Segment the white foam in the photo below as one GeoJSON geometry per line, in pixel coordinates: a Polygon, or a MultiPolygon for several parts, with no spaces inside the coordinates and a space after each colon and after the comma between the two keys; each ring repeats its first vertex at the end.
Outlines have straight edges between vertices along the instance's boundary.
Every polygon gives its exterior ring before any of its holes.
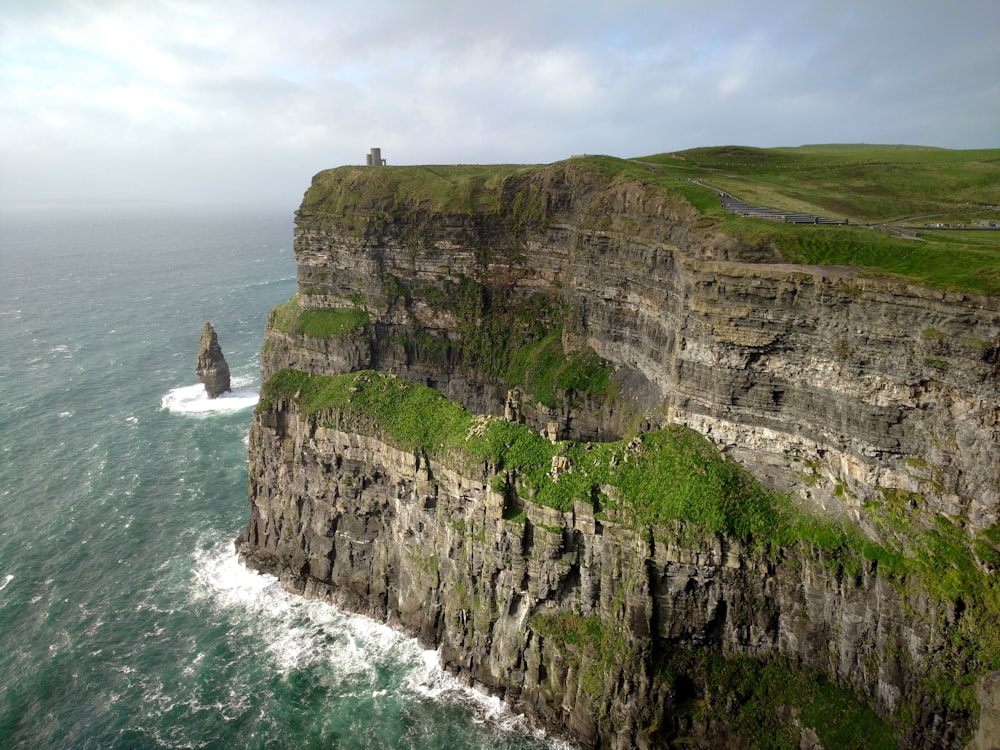
{"type": "Polygon", "coordinates": [[[0,591],[4,590],[14,578],[14,574],[8,574],[0,586],[0,591]]]}
{"type": "Polygon", "coordinates": [[[235,375],[231,377],[231,386],[234,390],[245,389],[255,381],[255,377],[251,375],[235,375]]]}
{"type": "Polygon", "coordinates": [[[256,406],[259,399],[258,392],[253,390],[236,390],[225,393],[214,399],[209,399],[203,384],[197,384],[173,389],[163,396],[161,400],[161,409],[167,410],[174,413],[189,414],[203,414],[239,411],[256,406]]]}
{"type": "Polygon", "coordinates": [[[466,686],[439,666],[438,652],[421,648],[416,640],[405,636],[385,625],[365,617],[344,612],[329,604],[304,599],[286,592],[274,576],[252,572],[243,566],[227,543],[195,554],[193,597],[209,599],[213,606],[237,615],[235,620],[258,636],[277,671],[286,675],[303,669],[318,668],[342,687],[351,685],[351,694],[378,697],[388,692],[402,692],[444,703],[461,704],[469,711],[474,722],[490,724],[502,733],[510,732],[542,739],[552,748],[569,749],[569,745],[546,737],[542,731],[531,728],[524,717],[514,713],[501,700],[466,686]],[[379,675],[387,670],[399,675],[399,683],[388,687],[379,675]]]}

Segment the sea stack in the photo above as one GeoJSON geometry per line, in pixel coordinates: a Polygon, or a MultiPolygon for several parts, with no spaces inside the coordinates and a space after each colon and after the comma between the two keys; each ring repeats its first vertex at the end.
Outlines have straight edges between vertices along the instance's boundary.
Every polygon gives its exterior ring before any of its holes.
{"type": "Polygon", "coordinates": [[[196,370],[199,381],[204,384],[208,397],[213,399],[226,392],[231,391],[230,378],[230,371],[218,341],[216,333],[211,324],[206,322],[201,338],[196,370]]]}

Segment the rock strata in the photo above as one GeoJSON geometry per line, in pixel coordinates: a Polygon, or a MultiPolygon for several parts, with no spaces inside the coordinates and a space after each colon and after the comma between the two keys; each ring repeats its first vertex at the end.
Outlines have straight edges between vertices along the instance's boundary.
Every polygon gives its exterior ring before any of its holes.
{"type": "Polygon", "coordinates": [[[680,526],[636,526],[627,517],[599,514],[583,499],[564,512],[521,499],[522,510],[514,515],[491,467],[455,467],[389,445],[376,437],[335,428],[343,419],[334,412],[305,417],[293,403],[280,402],[255,415],[250,440],[251,517],[236,546],[248,566],[277,575],[287,589],[389,622],[439,650],[444,666],[472,683],[485,687],[543,724],[586,747],[625,749],[663,747],[678,737],[703,734],[701,747],[727,747],[726,739],[685,719],[685,701],[712,697],[695,671],[679,680],[664,667],[673,648],[694,649],[732,657],[781,658],[799,668],[813,668],[857,692],[887,718],[905,706],[918,718],[905,734],[907,747],[958,747],[966,718],[941,704],[940,695],[914,702],[928,671],[945,650],[956,621],[954,608],[930,600],[923,591],[900,589],[869,564],[851,575],[819,549],[787,548],[776,557],[722,535],[700,535],[680,526]]]}
{"type": "Polygon", "coordinates": [[[264,378],[283,366],[327,374],[374,368],[431,386],[475,412],[503,415],[512,385],[521,387],[520,418],[542,431],[553,422],[559,439],[612,440],[642,425],[685,424],[706,435],[774,489],[794,492],[812,508],[865,523],[863,506],[884,501],[886,492],[920,496],[913,509],[926,523],[942,512],[981,530],[1000,520],[1000,299],[920,288],[896,281],[859,275],[851,268],[784,264],[769,246],[751,247],[705,226],[689,205],[673,202],[639,184],[617,184],[566,165],[555,165],[504,183],[512,206],[532,195],[542,219],[427,211],[419,195],[405,196],[392,186],[335,215],[319,209],[322,197],[357,188],[358,177],[349,168],[318,174],[295,220],[300,305],[311,310],[358,304],[370,315],[371,324],[334,340],[269,328],[262,358],[264,378]],[[613,367],[614,399],[558,389],[547,400],[499,370],[495,352],[539,337],[560,329],[562,352],[591,350],[613,367]]]}
{"type": "MultiPolygon", "coordinates": [[[[443,666],[496,693],[548,726],[590,748],[663,747],[679,739],[698,747],[748,746],[726,720],[748,697],[714,687],[704,659],[756,660],[757,669],[807,670],[859,697],[896,731],[901,747],[986,748],[997,734],[997,638],[988,638],[1000,552],[1000,299],[921,288],[843,268],[787,265],[766,241],[754,246],[719,232],[685,201],[575,162],[516,173],[444,210],[410,186],[425,175],[399,170],[333,170],[317,175],[295,219],[299,290],[293,304],[269,319],[262,361],[265,382],[286,368],[320,376],[375,369],[433,388],[473,412],[528,427],[552,441],[609,442],[677,423],[695,429],[772,489],[789,493],[808,515],[847,521],[863,541],[850,548],[798,538],[775,541],[700,532],[690,524],[646,523],[597,507],[616,490],[602,486],[560,511],[539,502],[501,466],[473,465],[398,447],[335,412],[309,413],[291,395],[262,401],[251,428],[249,462],[251,516],[236,545],[249,566],[277,574],[287,588],[393,623],[439,650],[443,666]]],[[[822,723],[782,703],[773,709],[786,739],[774,746],[818,746],[822,723]]],[[[545,469],[550,482],[572,481],[577,466],[559,455],[545,469]]]]}
{"type": "Polygon", "coordinates": [[[200,341],[199,351],[196,367],[196,373],[199,380],[205,387],[206,393],[210,399],[216,398],[220,395],[231,390],[230,371],[218,341],[216,333],[210,322],[206,322],[200,341]]]}

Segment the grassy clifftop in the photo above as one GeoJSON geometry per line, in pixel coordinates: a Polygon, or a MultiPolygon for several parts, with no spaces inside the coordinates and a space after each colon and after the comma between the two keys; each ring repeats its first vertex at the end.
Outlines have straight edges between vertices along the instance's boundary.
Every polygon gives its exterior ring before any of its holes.
{"type": "Polygon", "coordinates": [[[406,207],[441,213],[483,213],[500,209],[505,179],[539,168],[520,165],[430,165],[379,168],[341,167],[317,173],[304,197],[301,210],[336,214],[357,211],[389,211],[406,207]]]}
{"type": "Polygon", "coordinates": [[[559,209],[566,185],[586,183],[593,190],[633,182],[673,203],[685,202],[701,213],[700,229],[730,233],[753,245],[772,245],[788,263],[860,266],[866,274],[887,275],[932,288],[1000,297],[1000,230],[970,229],[973,220],[1000,221],[1000,164],[1000,149],[968,151],[902,146],[832,145],[769,149],[722,147],[656,155],[630,160],[601,156],[574,159],[549,165],[471,165],[370,168],[342,167],[318,173],[302,201],[303,212],[325,214],[350,227],[362,214],[383,222],[436,214],[466,214],[486,221],[499,220],[521,232],[544,227],[559,209]],[[917,239],[901,239],[861,226],[788,225],[725,213],[715,192],[708,187],[726,190],[741,199],[761,206],[849,219],[852,224],[900,223],[917,228],[917,239]],[[965,230],[925,230],[925,223],[966,224],[965,230]]]}
{"type": "Polygon", "coordinates": [[[977,218],[1000,219],[1000,213],[986,205],[1000,205],[1000,150],[953,150],[923,147],[856,144],[833,144],[785,148],[715,147],[645,157],[641,160],[663,166],[683,177],[701,179],[758,205],[846,218],[859,223],[895,221],[906,219],[962,223],[977,218]]]}

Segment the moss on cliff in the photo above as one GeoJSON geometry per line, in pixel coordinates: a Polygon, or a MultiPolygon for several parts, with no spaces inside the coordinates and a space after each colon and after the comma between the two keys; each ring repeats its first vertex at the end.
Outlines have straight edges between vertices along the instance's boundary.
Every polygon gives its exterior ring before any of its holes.
{"type": "Polygon", "coordinates": [[[316,376],[293,370],[280,370],[263,387],[259,409],[265,411],[281,400],[293,400],[300,411],[326,424],[379,437],[397,447],[447,461],[486,463],[494,473],[507,473],[517,489],[536,502],[565,512],[579,500],[597,505],[629,525],[661,524],[683,519],[708,533],[726,533],[738,539],[771,539],[778,524],[777,501],[734,461],[722,456],[712,444],[693,430],[676,425],[626,441],[606,443],[551,443],[524,425],[473,415],[430,388],[405,382],[383,373],[363,372],[339,376],[316,376]]]}
{"type": "Polygon", "coordinates": [[[562,344],[562,330],[557,329],[536,342],[519,347],[511,352],[509,364],[503,375],[505,380],[512,385],[524,387],[533,397],[546,406],[553,407],[558,404],[560,394],[581,394],[611,399],[615,390],[611,378],[614,367],[589,347],[565,354],[562,344]]]}
{"type": "Polygon", "coordinates": [[[658,666],[659,674],[668,681],[677,700],[678,723],[683,737],[685,726],[712,724],[717,733],[721,729],[738,737],[750,747],[792,750],[804,746],[804,730],[814,731],[821,747],[828,748],[870,750],[882,748],[889,750],[899,747],[892,729],[852,693],[831,683],[818,670],[806,668],[779,657],[765,661],[741,656],[722,656],[703,651],[676,649],[665,653],[658,666]],[[692,691],[694,685],[702,686],[700,690],[692,691]]]}
{"type": "Polygon", "coordinates": [[[616,679],[623,665],[636,663],[639,649],[638,644],[631,642],[621,629],[604,624],[599,615],[584,616],[569,612],[562,612],[555,614],[536,614],[531,619],[531,629],[546,640],[550,646],[560,650],[565,666],[574,666],[579,672],[579,685],[592,699],[600,700],[607,681],[616,679]]]}
{"type": "Polygon", "coordinates": [[[511,296],[507,289],[461,275],[413,289],[394,276],[383,289],[387,306],[402,303],[409,306],[416,298],[432,309],[449,314],[456,319],[457,340],[435,337],[420,329],[398,339],[416,359],[430,358],[432,363],[458,361],[461,366],[522,389],[534,399],[549,408],[558,407],[564,400],[571,404],[580,397],[611,398],[617,393],[612,378],[615,367],[589,347],[567,352],[563,344],[563,330],[567,312],[554,294],[533,293],[522,298],[511,296]]]}
{"type": "Polygon", "coordinates": [[[288,334],[299,334],[316,338],[325,338],[338,337],[365,326],[369,321],[368,312],[356,307],[338,308],[322,308],[302,309],[297,298],[293,298],[272,310],[268,319],[268,326],[288,334]]]}

